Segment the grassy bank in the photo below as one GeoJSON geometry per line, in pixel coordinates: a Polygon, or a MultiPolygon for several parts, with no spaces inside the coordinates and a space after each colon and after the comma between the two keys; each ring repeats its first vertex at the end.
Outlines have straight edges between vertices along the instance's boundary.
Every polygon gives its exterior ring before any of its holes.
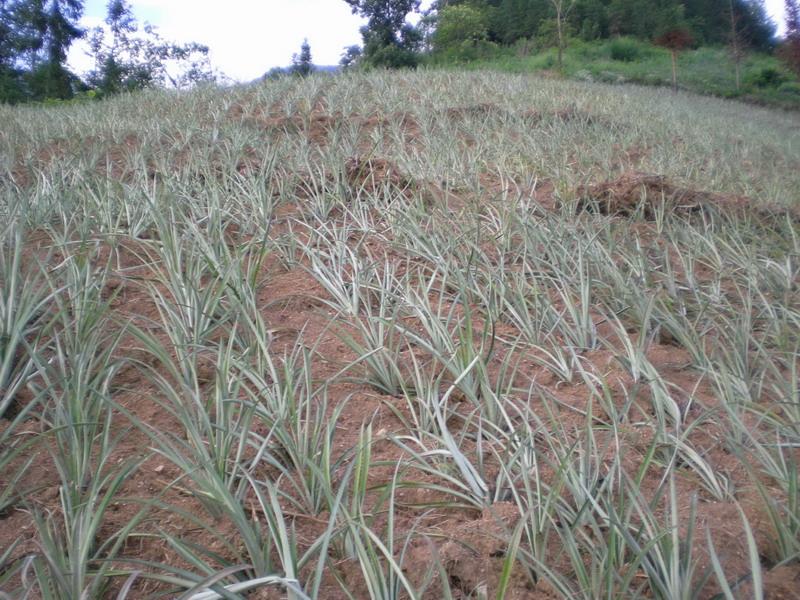
{"type": "MultiPolygon", "coordinates": [[[[745,101],[790,109],[800,109],[800,82],[777,58],[765,54],[749,53],[741,62],[740,89],[736,88],[735,65],[727,48],[705,47],[684,52],[679,56],[678,65],[679,87],[684,90],[727,98],[738,98],[745,101]]],[[[632,83],[655,86],[672,86],[671,57],[667,50],[641,41],[624,38],[592,43],[573,41],[564,53],[564,75],[583,81],[597,81],[609,83],[632,83]]],[[[494,48],[473,60],[459,62],[433,57],[430,64],[440,65],[456,62],[459,68],[483,70],[488,69],[514,73],[553,71],[557,68],[557,53],[554,48],[528,53],[516,49],[494,48]]]]}

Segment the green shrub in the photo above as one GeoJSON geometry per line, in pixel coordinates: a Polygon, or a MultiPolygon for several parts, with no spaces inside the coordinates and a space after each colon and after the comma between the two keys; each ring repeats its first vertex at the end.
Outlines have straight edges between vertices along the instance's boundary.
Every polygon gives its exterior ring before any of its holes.
{"type": "Polygon", "coordinates": [[[534,38],[523,37],[515,41],[512,46],[515,55],[519,57],[528,57],[533,51],[537,49],[537,44],[534,38]]]}
{"type": "Polygon", "coordinates": [[[442,51],[439,55],[447,62],[467,62],[482,59],[491,58],[497,50],[498,46],[492,42],[485,40],[475,42],[464,40],[459,44],[442,51]]]}
{"type": "Polygon", "coordinates": [[[641,44],[635,40],[628,38],[616,38],[609,43],[610,56],[612,60],[623,62],[634,62],[640,59],[642,56],[641,44]]]}
{"type": "Polygon", "coordinates": [[[771,67],[764,67],[748,75],[745,82],[749,87],[764,88],[777,88],[787,81],[789,77],[777,68],[771,67]]]}
{"type": "Polygon", "coordinates": [[[539,64],[539,68],[544,69],[551,69],[555,67],[557,62],[556,56],[551,52],[546,53],[548,54],[543,54],[541,60],[539,64]]]}
{"type": "MultiPolygon", "coordinates": [[[[536,38],[537,46],[541,49],[547,49],[556,47],[558,43],[557,24],[556,20],[552,18],[541,20],[538,28],[536,38]]],[[[569,38],[571,33],[567,27],[563,33],[565,37],[569,38]]]]}
{"type": "Polygon", "coordinates": [[[25,101],[28,96],[24,79],[23,72],[19,70],[0,66],[0,104],[6,103],[11,104],[25,101]]]}
{"type": "Polygon", "coordinates": [[[377,44],[371,47],[368,43],[365,53],[364,64],[367,68],[386,68],[391,69],[414,68],[419,64],[419,54],[410,49],[395,44],[385,45],[379,45],[377,44]]]}
{"type": "Polygon", "coordinates": [[[570,53],[578,57],[582,60],[595,61],[600,60],[605,58],[605,52],[603,47],[596,43],[586,41],[579,38],[569,39],[568,45],[570,53]]]}
{"type": "Polygon", "coordinates": [[[778,87],[778,91],[784,94],[792,95],[800,98],[800,82],[794,81],[785,81],[778,87]]]}

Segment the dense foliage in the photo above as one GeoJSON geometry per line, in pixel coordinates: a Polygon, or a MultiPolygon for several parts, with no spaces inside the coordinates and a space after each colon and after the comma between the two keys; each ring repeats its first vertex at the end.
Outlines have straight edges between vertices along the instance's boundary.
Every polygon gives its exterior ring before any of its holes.
{"type": "Polygon", "coordinates": [[[28,98],[71,97],[76,87],[76,78],[64,66],[68,49],[72,42],[84,34],[78,23],[83,11],[83,2],[79,0],[0,0],[0,101],[15,101],[28,98]]]}
{"type": "Polygon", "coordinates": [[[785,45],[782,49],[782,54],[786,61],[795,73],[800,74],[800,3],[796,0],[785,0],[786,20],[787,29],[785,45]]]}
{"type": "Polygon", "coordinates": [[[406,22],[407,15],[420,8],[420,0],[345,0],[354,13],[366,18],[368,22],[361,30],[363,41],[363,63],[368,66],[398,68],[415,66],[422,39],[418,30],[406,22]]]}
{"type": "MultiPolygon", "coordinates": [[[[674,0],[575,0],[573,8],[566,17],[569,33],[587,41],[618,36],[631,36],[643,39],[653,39],[676,25],[676,19],[687,27],[698,44],[724,44],[730,42],[732,6],[740,37],[755,49],[765,50],[771,48],[774,43],[775,30],[760,0],[674,0]]],[[[465,6],[482,13],[489,22],[489,38],[495,42],[508,45],[523,40],[546,38],[552,35],[556,11],[552,0],[438,0],[433,7],[445,20],[448,13],[465,6]]]]}
{"type": "Polygon", "coordinates": [[[78,26],[84,7],[83,0],[0,0],[0,102],[12,103],[33,100],[70,99],[78,92],[91,90],[93,94],[105,95],[153,86],[182,87],[213,78],[208,59],[208,48],[198,43],[177,44],[164,40],[152,25],[141,27],[134,18],[130,5],[124,0],[109,0],[105,25],[87,32],[78,26]],[[87,36],[95,67],[84,81],[66,68],[67,52],[74,41],[87,36]]]}
{"type": "Polygon", "coordinates": [[[207,47],[198,43],[177,44],[163,40],[153,26],[146,25],[141,29],[133,15],[130,5],[124,0],[109,0],[106,28],[98,27],[91,32],[90,45],[96,64],[95,70],[88,75],[88,83],[95,89],[104,94],[110,94],[156,86],[180,88],[212,78],[207,47]]]}
{"type": "Polygon", "coordinates": [[[775,24],[767,15],[763,0],[435,0],[417,25],[425,37],[428,63],[442,65],[457,63],[514,71],[557,70],[565,75],[612,82],[630,81],[688,89],[698,92],[740,98],[788,107],[798,106],[800,85],[790,71],[800,72],[800,13],[797,0],[786,0],[787,35],[783,40],[777,37],[775,24]],[[687,61],[679,58],[690,49],[700,53],[687,61]],[[685,67],[693,69],[691,73],[682,73],[685,67]],[[713,59],[714,65],[703,63],[713,59]]]}
{"type": "Polygon", "coordinates": [[[455,59],[467,59],[476,58],[481,48],[485,47],[488,41],[489,31],[489,21],[486,12],[467,4],[453,6],[442,12],[433,35],[433,46],[436,51],[450,54],[455,59]]]}

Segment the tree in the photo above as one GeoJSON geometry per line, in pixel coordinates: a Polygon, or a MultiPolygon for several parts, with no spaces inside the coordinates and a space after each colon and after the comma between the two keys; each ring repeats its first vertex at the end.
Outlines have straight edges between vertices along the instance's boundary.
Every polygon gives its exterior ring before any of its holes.
{"type": "Polygon", "coordinates": [[[44,14],[44,21],[46,25],[45,34],[45,49],[48,63],[62,65],[66,60],[67,52],[73,41],[83,36],[85,32],[78,24],[84,9],[82,0],[50,0],[43,4],[44,14]]]}
{"type": "Polygon", "coordinates": [[[304,77],[308,76],[314,71],[314,67],[311,52],[310,46],[307,39],[302,44],[300,54],[294,54],[292,60],[292,66],[290,70],[292,74],[298,75],[304,77]]]}
{"type": "Polygon", "coordinates": [[[422,42],[422,36],[415,28],[405,22],[410,12],[419,10],[420,0],[344,0],[351,8],[353,12],[367,19],[367,24],[361,29],[364,61],[371,66],[395,68],[415,66],[417,61],[417,52],[422,42]]]}
{"type": "Polygon", "coordinates": [[[354,13],[368,19],[367,28],[376,35],[384,37],[385,41],[389,42],[396,39],[397,35],[405,23],[408,14],[419,9],[420,0],[345,0],[354,13]]]}
{"type": "Polygon", "coordinates": [[[340,66],[345,69],[349,69],[357,66],[362,57],[362,51],[359,45],[352,45],[345,48],[339,62],[340,66]]]}
{"type": "MultiPolygon", "coordinates": [[[[6,92],[16,86],[15,94],[21,99],[71,98],[78,79],[64,67],[69,46],[85,32],[77,25],[83,12],[83,0],[5,0],[0,5],[0,76],[3,80],[3,87],[6,92]]],[[[2,99],[9,100],[8,94],[4,92],[2,99]]]]}
{"type": "Polygon", "coordinates": [[[177,44],[162,39],[155,28],[147,23],[141,30],[126,0],[109,0],[106,21],[108,28],[97,27],[93,30],[90,40],[90,48],[95,61],[95,68],[88,76],[89,83],[104,94],[112,94],[155,86],[182,88],[201,82],[215,80],[208,59],[208,47],[197,43],[177,44]]]}
{"type": "Polygon", "coordinates": [[[682,26],[676,26],[666,30],[655,39],[656,44],[669,49],[671,53],[672,65],[672,75],[673,91],[677,91],[677,56],[679,52],[689,47],[694,43],[693,38],[688,29],[682,26]]]}
{"type": "Polygon", "coordinates": [[[767,10],[764,0],[735,0],[738,10],[739,19],[737,24],[742,40],[750,47],[761,51],[770,52],[776,47],[776,27],[767,10]]]}
{"type": "Polygon", "coordinates": [[[9,67],[11,64],[16,54],[12,37],[13,32],[12,25],[12,15],[9,4],[6,0],[0,0],[0,68],[9,67]]]}
{"type": "Polygon", "coordinates": [[[43,98],[70,98],[73,94],[73,83],[78,79],[68,71],[64,65],[68,50],[73,41],[83,36],[84,30],[79,27],[78,23],[83,12],[83,0],[33,0],[29,3],[34,15],[34,21],[38,26],[38,31],[41,36],[41,49],[44,59],[33,67],[32,86],[35,96],[43,98]]]}
{"type": "Polygon", "coordinates": [[[25,99],[25,93],[23,77],[24,73],[18,63],[19,51],[14,22],[13,6],[5,0],[0,0],[0,103],[15,103],[25,99]]]}
{"type": "Polygon", "coordinates": [[[489,25],[487,13],[472,5],[465,4],[448,6],[439,12],[438,25],[433,36],[433,45],[435,50],[440,52],[450,49],[458,49],[464,45],[473,46],[488,39],[488,31],[489,25]]]}
{"type": "Polygon", "coordinates": [[[555,20],[557,36],[557,43],[558,47],[557,62],[559,70],[563,70],[563,52],[565,45],[565,37],[564,33],[565,27],[565,22],[575,5],[576,0],[550,0],[555,12],[555,20]]]}
{"type": "Polygon", "coordinates": [[[84,33],[78,24],[83,11],[83,0],[0,0],[0,101],[13,102],[51,98],[69,98],[81,85],[80,79],[68,71],[65,65],[68,50],[72,43],[84,33]]]}
{"type": "Polygon", "coordinates": [[[762,0],[727,0],[723,3],[718,0],[683,0],[684,14],[686,21],[690,26],[696,40],[701,43],[711,45],[731,44],[731,14],[735,15],[736,27],[740,40],[749,46],[768,52],[774,45],[775,26],[771,21],[762,0]]]}
{"type": "Polygon", "coordinates": [[[734,0],[729,0],[730,24],[731,29],[730,34],[731,54],[734,62],[735,78],[735,82],[737,93],[741,87],[741,63],[743,56],[743,41],[741,37],[738,25],[739,18],[736,11],[734,0]]]}
{"type": "Polygon", "coordinates": [[[40,52],[44,45],[44,38],[46,30],[46,24],[44,16],[43,3],[29,0],[11,0],[4,3],[4,8],[2,16],[7,35],[5,44],[0,43],[10,50],[13,64],[18,67],[26,67],[31,70],[40,60],[40,52]]]}
{"type": "Polygon", "coordinates": [[[578,30],[581,39],[588,41],[607,37],[608,27],[606,5],[600,0],[578,0],[573,11],[573,20],[578,30]]]}
{"type": "Polygon", "coordinates": [[[136,43],[133,37],[138,28],[130,7],[125,0],[111,0],[108,4],[105,22],[108,26],[111,39],[106,44],[106,31],[98,27],[92,33],[90,40],[90,47],[95,58],[96,69],[88,76],[97,89],[108,94],[145,87],[151,80],[145,69],[137,68],[134,59],[137,53],[136,43]]]}
{"type": "Polygon", "coordinates": [[[469,7],[488,15],[488,41],[510,45],[520,40],[535,38],[537,42],[563,48],[567,45],[572,31],[585,40],[603,39],[613,36],[630,36],[651,41],[665,30],[665,25],[671,22],[676,14],[680,14],[682,25],[687,28],[698,43],[712,45],[731,44],[731,12],[735,13],[739,52],[751,48],[768,52],[775,46],[775,25],[770,19],[763,0],[573,0],[466,0],[435,0],[427,13],[437,12],[439,17],[448,9],[469,7]],[[732,1],[733,11],[729,10],[732,1]]]}
{"type": "Polygon", "coordinates": [[[781,55],[792,70],[800,76],[800,3],[796,0],[785,0],[786,24],[787,28],[785,42],[781,51],[781,55]]]}
{"type": "Polygon", "coordinates": [[[549,16],[550,11],[549,0],[502,0],[495,6],[489,6],[491,23],[490,30],[490,39],[510,45],[520,39],[532,38],[538,31],[542,24],[549,16]]]}

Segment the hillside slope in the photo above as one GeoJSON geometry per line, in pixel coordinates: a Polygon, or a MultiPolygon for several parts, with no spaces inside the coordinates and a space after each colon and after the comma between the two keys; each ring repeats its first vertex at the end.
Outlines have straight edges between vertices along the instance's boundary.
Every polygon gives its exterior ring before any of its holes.
{"type": "MultiPolygon", "coordinates": [[[[743,56],[740,65],[740,86],[736,87],[736,68],[729,49],[725,47],[702,47],[681,52],[678,58],[678,85],[682,90],[725,98],[736,98],[746,102],[792,110],[800,110],[800,82],[781,60],[765,53],[751,52],[743,56]]],[[[565,50],[563,72],[564,76],[581,81],[593,81],[617,84],[635,84],[664,87],[672,87],[672,69],[669,51],[644,41],[628,38],[593,42],[573,41],[565,50]]],[[[515,73],[538,73],[551,74],[556,71],[557,59],[555,48],[524,52],[519,48],[495,48],[480,58],[476,57],[457,65],[457,69],[492,70],[515,73]]],[[[444,66],[454,58],[435,55],[431,57],[431,64],[444,66]]]]}
{"type": "Polygon", "coordinates": [[[162,594],[192,598],[710,598],[723,590],[740,597],[792,598],[800,575],[800,489],[797,484],[800,370],[800,116],[687,93],[485,72],[422,72],[325,75],[178,94],[152,91],[84,105],[0,108],[0,540],[0,589],[14,597],[150,598],[162,594]]]}

